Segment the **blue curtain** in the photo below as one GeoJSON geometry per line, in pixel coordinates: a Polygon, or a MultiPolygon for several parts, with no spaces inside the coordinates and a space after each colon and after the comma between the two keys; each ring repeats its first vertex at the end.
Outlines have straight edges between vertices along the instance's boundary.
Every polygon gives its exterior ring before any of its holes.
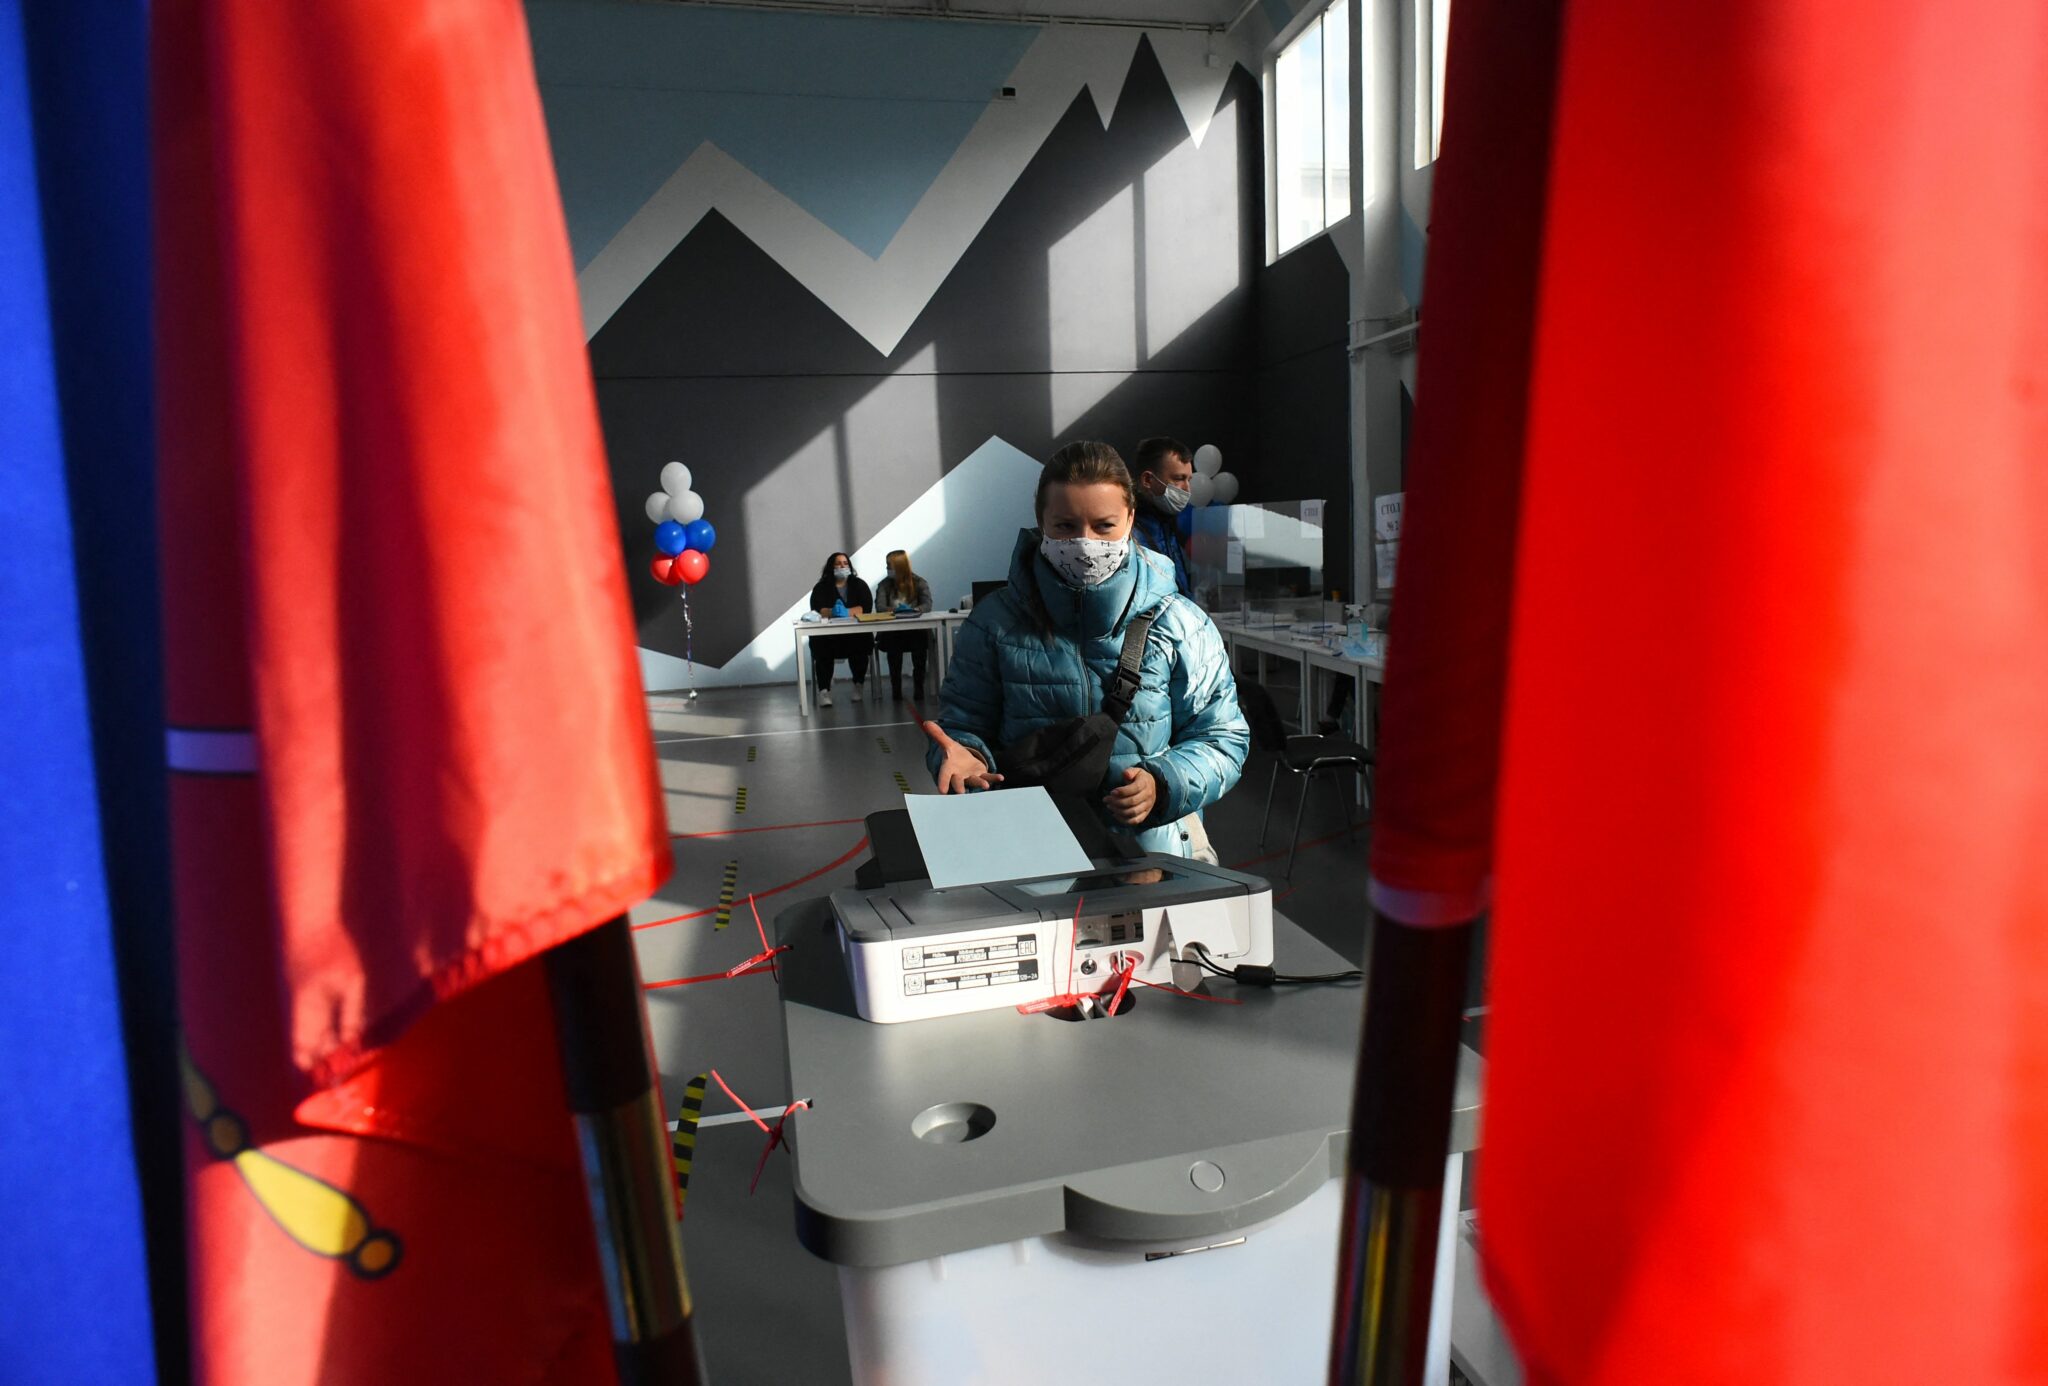
{"type": "Polygon", "coordinates": [[[0,540],[0,944],[0,1245],[0,1381],[146,1382],[183,1376],[182,1254],[162,818],[161,715],[149,395],[145,11],[140,3],[0,1],[0,540]]]}

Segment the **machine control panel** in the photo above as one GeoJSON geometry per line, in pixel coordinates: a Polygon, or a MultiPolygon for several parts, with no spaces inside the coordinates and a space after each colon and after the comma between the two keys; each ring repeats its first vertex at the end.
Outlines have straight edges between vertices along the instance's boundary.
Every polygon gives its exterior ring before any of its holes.
{"type": "Polygon", "coordinates": [[[914,996],[1037,981],[1038,967],[1035,959],[1026,959],[1019,962],[998,965],[987,969],[952,973],[915,972],[904,975],[903,988],[905,996],[914,996]]]}
{"type": "Polygon", "coordinates": [[[1076,947],[1082,949],[1116,946],[1143,942],[1145,937],[1144,914],[1142,910],[1131,910],[1103,916],[1083,917],[1078,924],[1076,947]]]}
{"type": "Polygon", "coordinates": [[[1152,854],[1139,859],[1096,862],[1089,874],[989,882],[971,887],[934,888],[926,879],[896,880],[874,888],[833,890],[831,901],[857,1012],[863,1020],[885,1024],[949,1017],[1052,1000],[1055,992],[1095,983],[1132,962],[1131,983],[1173,984],[1193,965],[1175,960],[1185,948],[1199,943],[1213,957],[1255,967],[1271,964],[1273,922],[1271,885],[1260,878],[1177,857],[1152,854]]]}
{"type": "Polygon", "coordinates": [[[971,945],[959,943],[930,946],[907,945],[902,948],[903,990],[906,997],[1036,981],[1038,977],[1037,938],[1032,932],[1013,935],[992,937],[971,945]]]}
{"type": "Polygon", "coordinates": [[[1011,960],[1035,956],[1037,947],[1036,934],[1023,933],[1012,936],[991,938],[975,945],[951,944],[923,947],[909,944],[902,949],[902,967],[906,972],[974,963],[1011,960]]]}

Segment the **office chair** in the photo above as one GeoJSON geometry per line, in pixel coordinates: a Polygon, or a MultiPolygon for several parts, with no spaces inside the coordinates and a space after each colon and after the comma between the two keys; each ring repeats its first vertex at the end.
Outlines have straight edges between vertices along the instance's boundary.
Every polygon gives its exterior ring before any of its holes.
{"type": "MultiPolygon", "coordinates": [[[[1365,802],[1370,810],[1374,753],[1357,742],[1337,735],[1288,735],[1271,694],[1259,684],[1240,680],[1237,692],[1251,731],[1253,744],[1274,757],[1267,798],[1261,821],[1259,845],[1264,846],[1278,775],[1283,768],[1301,779],[1294,828],[1285,875],[1291,877],[1309,785],[1314,777],[1330,770],[1365,775],[1365,802]]],[[[1349,799],[1334,776],[1330,781],[1337,789],[1347,830],[1356,835],[1349,799]]]]}

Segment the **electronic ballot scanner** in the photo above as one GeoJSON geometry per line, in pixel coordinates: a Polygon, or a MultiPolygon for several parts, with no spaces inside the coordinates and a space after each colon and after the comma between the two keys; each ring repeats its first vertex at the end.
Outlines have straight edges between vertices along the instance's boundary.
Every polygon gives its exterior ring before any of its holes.
{"type": "Polygon", "coordinates": [[[1272,892],[1267,880],[1219,866],[1138,850],[1134,843],[1102,828],[1084,802],[1052,796],[1088,868],[1043,875],[935,887],[907,812],[887,811],[867,819],[874,856],[857,872],[857,886],[832,892],[830,902],[859,1015],[870,1022],[895,1023],[1097,993],[1127,975],[1132,982],[1192,989],[1202,975],[1195,952],[1222,966],[1271,964],[1273,955],[1272,892]]]}

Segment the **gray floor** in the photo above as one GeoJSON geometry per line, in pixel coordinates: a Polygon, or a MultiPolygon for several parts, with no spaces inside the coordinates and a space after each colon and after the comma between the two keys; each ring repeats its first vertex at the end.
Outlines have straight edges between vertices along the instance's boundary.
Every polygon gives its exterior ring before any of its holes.
{"type": "MultiPolygon", "coordinates": [[[[791,686],[709,690],[691,703],[674,694],[649,695],[650,716],[666,789],[676,871],[661,893],[632,912],[643,978],[650,982],[723,972],[761,949],[747,897],[753,891],[765,923],[784,907],[850,882],[864,853],[863,815],[900,804],[903,786],[928,790],[920,735],[902,705],[883,699],[854,703],[844,678],[835,685],[836,705],[804,721],[791,686]],[[734,869],[733,906],[725,928],[716,922],[728,864],[734,869]]],[[[747,1191],[765,1140],[714,1084],[708,1092],[687,1203],[685,1245],[710,1376],[719,1383],[835,1383],[849,1380],[835,1274],[796,1242],[786,1154],[770,1156],[756,1192],[747,1191]]],[[[1365,949],[1365,826],[1347,832],[1337,796],[1319,784],[1305,805],[1299,854],[1291,878],[1282,878],[1297,789],[1283,773],[1265,846],[1257,841],[1270,764],[1256,752],[1241,784],[1205,815],[1222,862],[1270,877],[1279,909],[1335,950],[1357,961],[1365,949]]],[[[788,1093],[774,981],[760,974],[648,991],[666,1108],[673,1114],[691,1077],[715,1068],[741,1098],[772,1120],[797,1095],[788,1093]]]]}

